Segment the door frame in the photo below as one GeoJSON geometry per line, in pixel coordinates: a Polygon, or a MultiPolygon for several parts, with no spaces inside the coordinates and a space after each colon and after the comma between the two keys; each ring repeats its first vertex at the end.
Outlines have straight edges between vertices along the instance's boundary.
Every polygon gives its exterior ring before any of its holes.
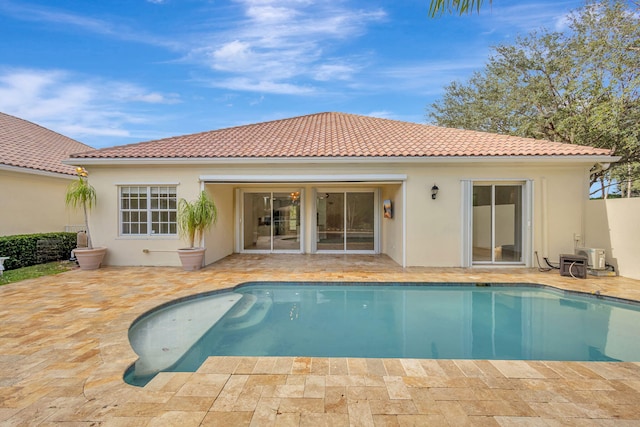
{"type": "MultiPolygon", "coordinates": [[[[313,204],[312,227],[311,252],[325,254],[380,254],[380,236],[381,232],[380,213],[381,209],[380,198],[380,189],[373,187],[350,187],[314,187],[312,196],[313,198],[312,202],[313,204]],[[317,195],[323,193],[373,193],[374,197],[373,205],[374,217],[374,224],[373,228],[374,236],[374,246],[373,250],[347,250],[346,248],[342,250],[319,250],[317,246],[318,234],[318,227],[317,220],[318,216],[317,195]]],[[[346,208],[346,196],[345,198],[345,210],[346,208]]]]}
{"type": "Polygon", "coordinates": [[[262,253],[266,254],[273,253],[286,253],[297,254],[304,253],[305,241],[305,193],[304,188],[288,186],[286,187],[275,187],[270,186],[266,187],[254,187],[240,188],[236,189],[237,201],[237,221],[238,226],[236,229],[236,252],[241,253],[262,253]],[[244,223],[244,195],[247,193],[269,193],[271,196],[271,211],[272,211],[270,227],[271,249],[244,249],[245,228],[244,223]],[[299,214],[300,218],[299,237],[299,249],[294,250],[284,249],[273,249],[273,193],[299,193],[299,214]]]}
{"type": "Polygon", "coordinates": [[[506,179],[507,178],[489,179],[470,179],[461,181],[462,189],[462,227],[461,264],[463,267],[482,266],[518,266],[531,267],[533,264],[533,206],[534,184],[533,180],[520,178],[506,179]],[[475,184],[496,185],[507,185],[509,184],[522,186],[522,262],[487,262],[473,263],[473,188],[475,184]]]}

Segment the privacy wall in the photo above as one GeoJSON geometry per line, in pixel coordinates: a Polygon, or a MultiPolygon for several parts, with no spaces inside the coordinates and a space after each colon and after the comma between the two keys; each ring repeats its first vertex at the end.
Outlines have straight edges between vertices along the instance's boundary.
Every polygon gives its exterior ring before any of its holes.
{"type": "Polygon", "coordinates": [[[615,266],[621,276],[640,280],[640,264],[638,260],[640,253],[640,223],[639,219],[640,207],[640,198],[624,199],[591,200],[587,203],[585,227],[585,246],[605,249],[607,262],[615,266]]]}

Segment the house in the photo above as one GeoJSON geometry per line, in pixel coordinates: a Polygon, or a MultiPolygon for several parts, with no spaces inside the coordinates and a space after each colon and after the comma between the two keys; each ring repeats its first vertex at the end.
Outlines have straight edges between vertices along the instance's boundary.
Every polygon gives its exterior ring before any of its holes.
{"type": "Polygon", "coordinates": [[[0,112],[0,236],[22,234],[64,231],[66,226],[84,223],[82,215],[66,208],[65,203],[66,190],[71,181],[76,178],[75,167],[61,163],[71,154],[93,149],[89,146],[25,120],[0,112]]]}
{"type": "Polygon", "coordinates": [[[616,161],[608,150],[517,137],[439,127],[349,114],[328,112],[73,154],[66,163],[85,167],[101,201],[92,214],[94,244],[108,246],[107,265],[180,265],[175,250],[184,246],[176,231],[176,202],[181,198],[194,199],[202,188],[211,194],[219,209],[219,221],[203,239],[207,248],[206,265],[233,253],[283,253],[386,254],[402,266],[428,266],[451,267],[484,265],[535,266],[534,252],[557,261],[560,253],[573,253],[576,238],[585,237],[585,208],[588,198],[590,169],[596,164],[616,161]]]}

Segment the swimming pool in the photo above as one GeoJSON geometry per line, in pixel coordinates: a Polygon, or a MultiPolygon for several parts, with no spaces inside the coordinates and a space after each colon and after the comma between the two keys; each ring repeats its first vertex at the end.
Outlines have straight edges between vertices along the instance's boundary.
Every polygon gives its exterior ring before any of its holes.
{"type": "Polygon", "coordinates": [[[136,320],[129,330],[130,343],[140,358],[126,373],[125,381],[142,386],[159,371],[194,371],[210,356],[281,356],[452,359],[494,359],[588,361],[640,361],[640,305],[609,300],[532,285],[499,284],[483,285],[470,284],[372,283],[307,283],[301,284],[264,282],[240,285],[229,291],[196,296],[159,307],[136,320]]]}

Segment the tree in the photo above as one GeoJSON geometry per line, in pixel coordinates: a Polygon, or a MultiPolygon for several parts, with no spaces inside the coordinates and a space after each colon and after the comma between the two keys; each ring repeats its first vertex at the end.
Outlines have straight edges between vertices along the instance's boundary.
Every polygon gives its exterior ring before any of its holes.
{"type": "Polygon", "coordinates": [[[449,13],[457,12],[461,15],[467,13],[472,13],[473,9],[475,8],[479,14],[483,0],[431,0],[429,11],[430,18],[439,15],[441,15],[446,12],[451,12],[449,13]]]}
{"type": "Polygon", "coordinates": [[[636,166],[640,158],[640,16],[623,0],[604,0],[599,2],[591,1],[569,15],[567,32],[552,32],[545,30],[518,37],[513,44],[495,47],[484,70],[476,72],[466,83],[454,82],[447,86],[442,98],[431,105],[427,115],[439,125],[500,133],[612,149],[614,155],[622,157],[620,161],[612,170],[593,170],[592,183],[599,182],[604,175],[633,181],[639,178],[640,169],[636,166]]]}

